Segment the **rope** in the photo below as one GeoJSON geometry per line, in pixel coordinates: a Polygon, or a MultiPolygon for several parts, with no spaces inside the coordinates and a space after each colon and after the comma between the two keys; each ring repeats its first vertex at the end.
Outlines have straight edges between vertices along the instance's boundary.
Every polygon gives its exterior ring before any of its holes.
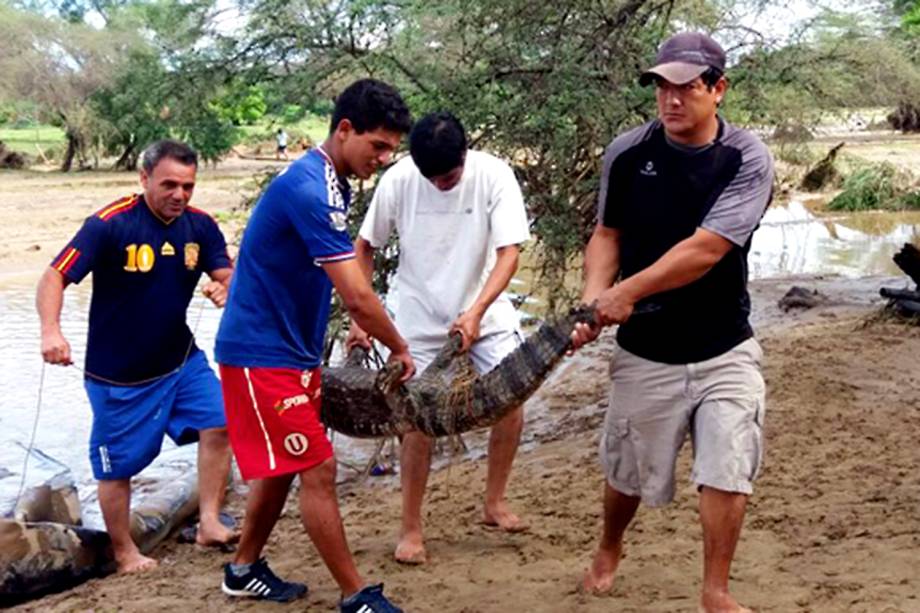
{"type": "Polygon", "coordinates": [[[37,405],[29,444],[24,459],[22,471],[22,477],[13,510],[14,514],[20,502],[26,481],[28,464],[32,451],[37,433],[37,429],[39,421],[46,364],[43,360],[40,377],[40,381],[37,405]]]}
{"type": "MultiPolygon", "coordinates": [[[[40,415],[44,385],[46,362],[42,361],[37,406],[29,444],[26,450],[25,458],[23,463],[22,476],[14,507],[14,513],[21,499],[26,481],[29,458],[33,452],[40,415]]],[[[141,381],[131,384],[138,385],[155,381],[175,373],[182,369],[187,361],[195,341],[195,335],[199,326],[207,300],[202,300],[198,310],[196,321],[191,334],[191,338],[182,362],[177,368],[167,373],[141,381]]],[[[116,382],[90,373],[72,363],[71,366],[81,373],[94,379],[115,385],[126,385],[122,382],[116,382]]]]}
{"type": "Polygon", "coordinates": [[[190,355],[191,350],[195,343],[195,336],[202,317],[205,306],[207,301],[203,299],[199,307],[195,324],[191,332],[191,337],[182,361],[176,368],[166,373],[158,375],[142,380],[130,383],[115,381],[82,369],[74,363],[71,364],[72,367],[86,376],[98,381],[112,385],[116,385],[123,386],[127,385],[136,386],[154,382],[176,373],[180,371],[185,365],[190,355]]]}

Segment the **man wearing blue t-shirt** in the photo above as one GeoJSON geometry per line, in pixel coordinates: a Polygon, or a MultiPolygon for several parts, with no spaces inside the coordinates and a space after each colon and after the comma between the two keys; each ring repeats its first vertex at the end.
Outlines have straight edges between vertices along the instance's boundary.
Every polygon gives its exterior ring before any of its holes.
{"type": "Polygon", "coordinates": [[[328,140],[287,167],[269,186],[255,207],[242,240],[235,276],[216,340],[216,357],[220,365],[230,440],[243,477],[253,480],[240,545],[232,564],[226,564],[222,591],[228,595],[286,601],[303,596],[307,586],[279,579],[260,554],[282,510],[294,476],[300,477],[300,510],[305,529],[342,591],[342,612],[387,613],[398,611],[383,595],[381,585],[365,586],[348,548],[338,506],[335,485],[336,463],[320,417],[320,368],[333,285],[354,320],[391,350],[390,360],[403,364],[403,381],[415,372],[407,344],[396,330],[356,261],[346,223],[350,192],[346,178],[353,175],[366,180],[387,161],[410,126],[409,112],[396,91],[386,84],[368,79],[354,82],[337,99],[328,140]]]}
{"type": "Polygon", "coordinates": [[[223,306],[232,271],[223,236],[211,216],[188,205],[195,183],[198,155],[184,143],[160,140],[144,152],[140,177],[144,192],[117,200],[88,218],[76,235],[54,260],[39,282],[36,302],[42,324],[42,353],[46,363],[71,365],[71,348],[61,332],[60,319],[64,288],[94,273],[85,366],[85,384],[94,414],[89,456],[99,487],[99,500],[119,572],[135,572],[155,568],[156,561],[141,554],[130,535],[130,479],[157,458],[165,433],[179,445],[199,441],[200,523],[197,541],[205,546],[226,543],[236,537],[217,520],[229,471],[230,455],[219,383],[186,323],[186,311],[203,271],[212,279],[203,290],[217,306],[223,306]]]}

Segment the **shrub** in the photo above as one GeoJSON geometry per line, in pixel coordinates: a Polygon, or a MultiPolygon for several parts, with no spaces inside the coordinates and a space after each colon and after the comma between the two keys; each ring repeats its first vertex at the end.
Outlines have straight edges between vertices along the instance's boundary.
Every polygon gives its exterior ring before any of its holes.
{"type": "Polygon", "coordinates": [[[841,193],[828,204],[829,210],[844,211],[858,211],[882,209],[898,210],[920,208],[920,193],[915,188],[913,178],[887,162],[858,169],[844,180],[841,193]]]}

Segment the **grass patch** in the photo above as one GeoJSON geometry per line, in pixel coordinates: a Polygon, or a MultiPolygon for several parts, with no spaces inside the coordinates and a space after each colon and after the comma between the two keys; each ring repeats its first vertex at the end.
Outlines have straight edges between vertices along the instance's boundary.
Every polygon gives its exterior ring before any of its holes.
{"type": "Polygon", "coordinates": [[[0,127],[0,141],[4,142],[9,149],[33,156],[37,155],[36,144],[47,154],[48,150],[62,147],[65,143],[65,132],[59,128],[48,125],[37,125],[33,127],[23,128],[0,127]]]}
{"type": "Polygon", "coordinates": [[[888,163],[882,163],[858,168],[844,180],[841,193],[828,203],[828,209],[838,211],[860,211],[884,209],[889,210],[903,210],[920,209],[920,192],[917,188],[916,182],[910,174],[888,163]]]}
{"type": "Polygon", "coordinates": [[[330,117],[315,115],[308,113],[298,121],[291,123],[284,123],[280,117],[266,116],[254,125],[241,127],[243,144],[252,145],[263,143],[271,143],[273,148],[275,135],[279,127],[284,128],[289,137],[289,146],[293,145],[303,136],[315,144],[323,141],[327,137],[330,117]]]}

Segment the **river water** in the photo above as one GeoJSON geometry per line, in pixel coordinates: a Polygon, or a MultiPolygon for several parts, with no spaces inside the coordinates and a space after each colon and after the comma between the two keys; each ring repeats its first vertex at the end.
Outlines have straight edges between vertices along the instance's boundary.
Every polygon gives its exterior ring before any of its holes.
{"type": "MultiPolygon", "coordinates": [[[[39,325],[34,306],[35,279],[7,281],[0,285],[0,446],[28,446],[37,414],[35,447],[73,470],[84,507],[84,520],[89,526],[102,527],[86,449],[92,415],[83,387],[82,373],[75,367],[44,367],[39,354],[39,325]]],[[[753,279],[802,274],[837,274],[849,277],[900,275],[890,257],[906,242],[920,242],[920,214],[867,213],[817,217],[799,200],[770,208],[754,238],[749,259],[753,279]]],[[[83,366],[91,282],[67,289],[62,317],[63,332],[71,343],[75,364],[83,366]]],[[[189,325],[195,330],[198,344],[210,357],[221,311],[197,295],[188,310],[189,325]]],[[[176,449],[167,438],[161,458],[143,474],[152,480],[165,473],[164,464],[194,466],[195,446],[176,449]]],[[[357,444],[341,436],[334,440],[339,459],[355,466],[367,460],[373,447],[365,442],[357,444]]],[[[21,459],[12,466],[0,466],[0,490],[18,489],[22,467],[21,459]]],[[[472,436],[471,453],[481,455],[485,437],[472,436]]],[[[541,416],[528,414],[528,423],[541,416]]],[[[339,472],[347,477],[348,469],[339,472]]]]}

